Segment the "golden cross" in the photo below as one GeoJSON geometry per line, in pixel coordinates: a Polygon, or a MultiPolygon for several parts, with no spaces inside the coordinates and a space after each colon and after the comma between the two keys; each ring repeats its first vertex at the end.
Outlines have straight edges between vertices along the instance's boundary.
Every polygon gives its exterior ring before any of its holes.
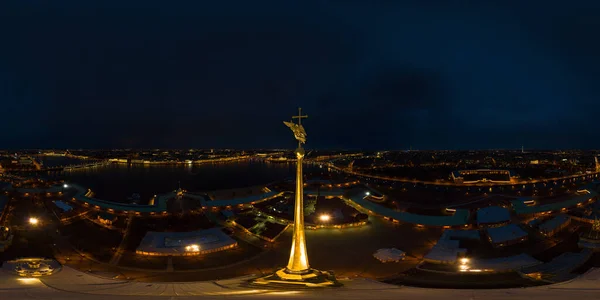
{"type": "Polygon", "coordinates": [[[301,110],[302,110],[299,106],[298,111],[299,111],[298,116],[294,116],[291,118],[296,119],[298,119],[298,125],[301,125],[301,119],[304,118],[308,118],[308,116],[306,115],[302,115],[301,110]]]}

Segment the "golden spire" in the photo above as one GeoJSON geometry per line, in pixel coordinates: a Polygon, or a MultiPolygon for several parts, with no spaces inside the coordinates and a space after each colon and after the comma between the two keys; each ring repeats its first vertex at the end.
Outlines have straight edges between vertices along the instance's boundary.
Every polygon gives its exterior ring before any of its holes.
{"type": "Polygon", "coordinates": [[[302,167],[304,152],[302,145],[305,141],[305,137],[306,133],[301,125],[301,119],[308,117],[301,114],[301,108],[299,108],[299,115],[291,118],[299,120],[296,129],[292,128],[296,139],[298,140],[298,147],[295,152],[297,157],[296,188],[294,212],[294,219],[293,238],[289,261],[286,269],[290,273],[302,274],[309,271],[309,265],[306,247],[306,241],[304,227],[303,182],[302,167]]]}
{"type": "Polygon", "coordinates": [[[306,141],[306,133],[301,124],[301,119],[308,117],[301,114],[301,108],[298,108],[298,116],[292,116],[292,122],[284,122],[293,132],[295,137],[298,141],[298,148],[294,151],[297,157],[295,198],[294,209],[294,222],[292,243],[289,260],[287,266],[277,271],[271,275],[253,280],[253,283],[264,285],[265,284],[275,283],[279,284],[284,283],[298,285],[296,284],[305,285],[310,287],[323,286],[334,286],[339,284],[335,279],[334,275],[330,273],[310,268],[306,246],[306,241],[304,221],[303,186],[303,178],[302,169],[305,152],[302,146],[306,141]],[[298,119],[298,123],[293,123],[293,119],[298,119]]]}

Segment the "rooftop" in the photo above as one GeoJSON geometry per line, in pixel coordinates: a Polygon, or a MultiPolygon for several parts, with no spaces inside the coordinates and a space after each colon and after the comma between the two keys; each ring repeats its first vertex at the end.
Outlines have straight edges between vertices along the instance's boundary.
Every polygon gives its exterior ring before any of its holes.
{"type": "Polygon", "coordinates": [[[441,216],[422,215],[411,213],[396,211],[377,204],[365,199],[365,191],[354,191],[349,200],[351,200],[363,208],[373,212],[373,213],[391,218],[399,221],[430,226],[458,226],[467,224],[469,216],[469,211],[465,209],[457,209],[453,215],[441,216]]]}
{"type": "Polygon", "coordinates": [[[515,200],[511,201],[513,208],[517,214],[531,214],[552,211],[560,210],[564,208],[572,207],[585,202],[594,197],[597,196],[597,192],[592,189],[592,187],[588,187],[589,194],[577,194],[562,201],[551,203],[536,205],[529,206],[524,203],[529,200],[534,200],[531,198],[522,198],[515,200]]]}
{"type": "Polygon", "coordinates": [[[497,206],[492,206],[488,207],[480,208],[477,212],[477,224],[492,224],[506,222],[510,220],[510,215],[509,210],[503,207],[497,206]]]}
{"type": "Polygon", "coordinates": [[[499,244],[523,238],[529,235],[516,224],[509,224],[501,227],[489,228],[487,229],[487,233],[491,240],[492,244],[499,244]]]}
{"type": "Polygon", "coordinates": [[[558,228],[566,222],[568,222],[570,218],[568,215],[564,214],[560,214],[545,222],[540,225],[539,226],[540,231],[545,232],[551,232],[558,228]]]}

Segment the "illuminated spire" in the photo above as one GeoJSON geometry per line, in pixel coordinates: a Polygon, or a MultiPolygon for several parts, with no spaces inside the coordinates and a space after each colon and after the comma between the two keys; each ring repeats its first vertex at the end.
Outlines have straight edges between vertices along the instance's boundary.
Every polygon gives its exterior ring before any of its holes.
{"type": "Polygon", "coordinates": [[[307,140],[305,138],[306,134],[301,124],[301,119],[308,117],[301,114],[301,108],[299,108],[299,115],[291,118],[299,120],[295,131],[293,127],[291,127],[298,142],[298,147],[295,152],[297,157],[296,188],[294,212],[294,221],[293,238],[289,261],[286,269],[290,273],[294,273],[301,274],[309,271],[309,265],[306,247],[306,240],[304,228],[304,221],[303,186],[302,164],[305,152],[301,145],[307,140]]]}

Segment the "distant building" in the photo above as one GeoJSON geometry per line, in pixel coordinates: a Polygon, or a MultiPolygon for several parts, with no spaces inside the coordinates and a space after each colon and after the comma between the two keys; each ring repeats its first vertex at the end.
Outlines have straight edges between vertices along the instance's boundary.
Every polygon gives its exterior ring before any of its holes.
{"type": "Polygon", "coordinates": [[[18,164],[23,165],[32,165],[33,163],[32,159],[27,157],[21,157],[18,162],[18,164]]]}
{"type": "Polygon", "coordinates": [[[512,172],[508,170],[480,169],[477,169],[475,170],[458,170],[451,173],[450,176],[453,181],[459,183],[467,183],[465,184],[474,183],[484,182],[497,183],[510,183],[515,181],[514,176],[512,172]]]}

